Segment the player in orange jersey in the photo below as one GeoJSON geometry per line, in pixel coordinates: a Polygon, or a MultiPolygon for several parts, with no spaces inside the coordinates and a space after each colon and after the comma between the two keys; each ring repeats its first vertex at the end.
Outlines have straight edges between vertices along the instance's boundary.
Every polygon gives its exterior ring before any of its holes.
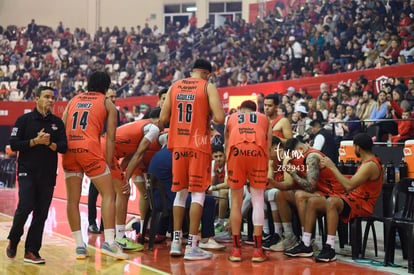
{"type": "Polygon", "coordinates": [[[229,257],[229,261],[241,261],[240,228],[242,216],[241,209],[243,198],[243,189],[247,179],[250,184],[250,190],[253,209],[254,241],[254,249],[252,261],[257,262],[262,262],[267,259],[267,255],[263,252],[261,243],[262,239],[262,231],[264,219],[264,192],[267,183],[268,161],[271,144],[272,135],[270,123],[266,116],[256,111],[256,103],[248,100],[243,102],[240,107],[240,111],[229,116],[226,125],[225,138],[228,173],[228,183],[231,189],[231,205],[230,220],[233,238],[233,246],[232,251],[229,257]]]}
{"type": "MultiPolygon", "coordinates": [[[[129,250],[140,251],[143,247],[135,243],[130,239],[125,236],[125,223],[129,196],[129,192],[124,192],[125,188],[119,188],[125,185],[129,186],[129,180],[136,169],[143,159],[145,154],[153,142],[158,142],[159,131],[158,124],[160,108],[154,108],[149,115],[150,119],[144,119],[125,124],[117,128],[116,137],[115,154],[110,168],[115,189],[116,195],[116,240],[123,249],[129,250]],[[126,168],[126,176],[124,179],[123,172],[126,168]],[[120,166],[119,162],[120,158],[124,158],[120,166]]],[[[139,182],[134,181],[140,193],[140,199],[139,203],[141,216],[145,217],[147,205],[145,198],[145,182],[141,173],[139,182]]],[[[101,146],[103,150],[106,146],[106,135],[101,138],[101,146]]]]}
{"type": "Polygon", "coordinates": [[[286,140],[293,137],[291,124],[287,118],[279,115],[277,115],[277,109],[279,102],[278,96],[275,94],[270,94],[265,96],[264,103],[264,108],[265,114],[268,118],[271,124],[272,128],[273,135],[279,137],[285,145],[286,140]]]}
{"type": "Polygon", "coordinates": [[[160,116],[160,122],[164,125],[170,121],[168,147],[173,153],[173,182],[172,191],[177,193],[174,202],[173,212],[174,218],[174,228],[173,241],[171,245],[170,256],[182,256],[181,244],[182,226],[185,210],[185,203],[188,195],[188,191],[192,192],[192,201],[190,209],[190,223],[188,243],[186,247],[184,259],[191,260],[210,259],[212,254],[199,248],[197,243],[200,220],[206,191],[211,181],[211,171],[210,112],[214,123],[224,123],[225,116],[216,87],[208,81],[212,71],[211,65],[209,61],[197,59],[190,77],[175,82],[168,91],[160,116]]]}
{"type": "Polygon", "coordinates": [[[359,167],[355,175],[350,179],[341,174],[341,173],[330,159],[326,157],[321,160],[321,165],[325,166],[331,170],[340,183],[348,193],[341,196],[330,196],[326,202],[327,232],[327,240],[321,252],[314,258],[318,262],[327,262],[334,261],[336,257],[334,248],[336,232],[339,218],[344,222],[349,222],[352,218],[359,217],[365,217],[369,216],[373,213],[376,202],[382,190],[383,176],[383,171],[380,159],[372,152],[373,143],[371,137],[364,133],[360,133],[354,137],[353,141],[355,153],[358,157],[361,157],[362,163],[359,167]]]}
{"type": "Polygon", "coordinates": [[[109,168],[114,154],[117,113],[115,106],[105,95],[111,82],[108,74],[101,72],[94,72],[88,79],[88,92],[77,95],[69,102],[63,115],[68,141],[68,151],[63,157],[67,194],[67,209],[68,219],[76,245],[77,259],[83,259],[88,256],[87,247],[83,240],[80,224],[79,204],[81,193],[83,173],[87,175],[95,185],[102,197],[102,214],[105,226],[105,241],[102,246],[101,253],[120,259],[126,259],[127,256],[117,244],[114,239],[115,211],[115,194],[109,168]],[[101,149],[100,142],[100,135],[103,130],[105,119],[107,123],[106,160],[101,149]]]}

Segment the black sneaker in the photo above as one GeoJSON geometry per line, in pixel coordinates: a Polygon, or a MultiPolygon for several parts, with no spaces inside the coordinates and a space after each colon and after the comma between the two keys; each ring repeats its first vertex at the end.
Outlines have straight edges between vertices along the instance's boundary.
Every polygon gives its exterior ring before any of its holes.
{"type": "Polygon", "coordinates": [[[254,245],[254,241],[253,236],[245,236],[247,237],[243,238],[243,242],[248,245],[254,245]]]}
{"type": "Polygon", "coordinates": [[[323,247],[322,251],[315,257],[315,261],[318,262],[329,262],[336,261],[336,255],[335,250],[328,244],[324,244],[323,247]]]}
{"type": "Polygon", "coordinates": [[[38,254],[40,253],[38,253],[27,251],[24,256],[24,262],[36,264],[45,264],[45,260],[38,254]]]}
{"type": "Polygon", "coordinates": [[[276,234],[274,234],[269,238],[267,240],[263,241],[262,246],[262,248],[266,250],[270,250],[270,248],[271,246],[276,244],[280,241],[280,237],[279,235],[275,233],[276,234]]]}
{"type": "Polygon", "coordinates": [[[301,242],[296,246],[290,249],[285,251],[284,254],[291,257],[309,257],[313,256],[313,250],[311,246],[308,247],[304,245],[303,241],[299,241],[301,242]]]}
{"type": "Polygon", "coordinates": [[[98,228],[96,224],[92,224],[94,225],[89,225],[88,228],[88,232],[94,234],[100,234],[101,232],[99,228],[98,228]]]}
{"type": "Polygon", "coordinates": [[[9,242],[9,245],[7,246],[6,253],[8,257],[12,259],[13,258],[15,258],[17,250],[17,245],[13,244],[10,240],[9,242]]]}

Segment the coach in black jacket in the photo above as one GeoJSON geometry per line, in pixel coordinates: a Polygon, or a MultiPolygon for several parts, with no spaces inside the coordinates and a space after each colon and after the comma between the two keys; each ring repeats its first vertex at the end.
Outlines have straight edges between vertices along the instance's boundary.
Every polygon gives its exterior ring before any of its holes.
{"type": "Polygon", "coordinates": [[[58,162],[57,153],[65,153],[67,149],[67,143],[65,127],[61,119],[51,113],[51,109],[55,100],[53,89],[54,88],[43,86],[38,88],[35,95],[36,107],[32,112],[23,115],[18,118],[12,130],[10,141],[12,151],[19,151],[18,162],[19,202],[14,217],[13,224],[8,237],[10,241],[6,251],[9,258],[14,258],[16,254],[17,246],[23,233],[24,225],[29,215],[33,210],[33,218],[26,239],[24,261],[29,263],[42,264],[46,261],[40,257],[39,252],[41,246],[44,227],[56,182],[57,162],[58,162]]]}

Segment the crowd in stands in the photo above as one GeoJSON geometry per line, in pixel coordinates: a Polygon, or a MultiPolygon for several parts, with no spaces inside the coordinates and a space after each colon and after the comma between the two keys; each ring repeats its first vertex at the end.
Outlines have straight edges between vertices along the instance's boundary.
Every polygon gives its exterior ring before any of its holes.
{"type": "Polygon", "coordinates": [[[216,75],[213,79],[218,87],[235,86],[360,70],[412,62],[414,50],[413,30],[414,2],[398,0],[384,1],[369,0],[365,1],[338,1],[310,1],[293,10],[278,2],[273,10],[263,19],[258,18],[253,24],[237,17],[216,28],[207,21],[203,27],[197,29],[193,25],[168,24],[163,32],[156,26],[150,27],[147,22],[144,27],[99,28],[95,34],[88,34],[84,28],[67,29],[61,21],[56,28],[37,25],[34,19],[25,27],[8,26],[0,29],[0,82],[6,82],[0,88],[0,100],[32,100],[32,90],[42,82],[52,85],[56,90],[56,100],[66,100],[83,91],[86,79],[94,70],[106,70],[110,74],[119,96],[154,95],[162,88],[188,75],[195,58],[205,58],[213,63],[216,75]],[[15,90],[21,91],[21,95],[11,94],[15,90]]]}

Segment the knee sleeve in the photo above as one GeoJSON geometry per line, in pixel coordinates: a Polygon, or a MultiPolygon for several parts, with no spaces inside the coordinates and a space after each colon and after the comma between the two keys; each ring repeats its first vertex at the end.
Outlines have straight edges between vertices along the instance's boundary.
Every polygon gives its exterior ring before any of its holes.
{"type": "Polygon", "coordinates": [[[264,206],[264,192],[263,190],[250,187],[252,203],[253,207],[253,218],[252,218],[254,227],[255,226],[259,226],[263,225],[264,221],[264,210],[263,212],[264,206]]]}
{"type": "Polygon", "coordinates": [[[265,194],[265,200],[269,202],[271,209],[271,211],[275,211],[278,210],[276,202],[276,194],[278,191],[278,189],[269,189],[271,190],[267,190],[265,194]]]}
{"type": "Polygon", "coordinates": [[[185,207],[188,194],[188,189],[183,189],[177,192],[176,191],[176,195],[174,201],[173,206],[184,207],[185,207]]]}
{"type": "Polygon", "coordinates": [[[192,192],[191,197],[191,203],[197,203],[201,205],[202,206],[204,205],[205,195],[205,193],[203,192],[192,192]]]}

